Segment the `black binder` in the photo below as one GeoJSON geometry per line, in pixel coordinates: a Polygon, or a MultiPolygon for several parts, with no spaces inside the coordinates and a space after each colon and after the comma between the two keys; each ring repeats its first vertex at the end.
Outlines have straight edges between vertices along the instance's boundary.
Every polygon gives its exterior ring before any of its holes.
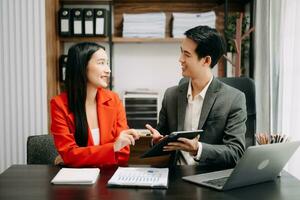
{"type": "Polygon", "coordinates": [[[59,11],[59,23],[58,21],[59,27],[59,35],[64,36],[70,36],[72,34],[71,25],[71,10],[68,8],[61,8],[59,11]]]}
{"type": "Polygon", "coordinates": [[[107,10],[105,9],[94,9],[94,31],[95,35],[102,36],[106,36],[107,34],[107,10]]]}
{"type": "Polygon", "coordinates": [[[93,36],[94,34],[94,10],[92,9],[85,9],[83,10],[84,22],[83,26],[84,28],[84,35],[89,36],[93,36]]]}
{"type": "Polygon", "coordinates": [[[71,12],[72,18],[72,25],[73,35],[76,36],[82,36],[83,32],[83,14],[82,9],[78,8],[74,8],[74,10],[73,8],[71,12]]]}
{"type": "Polygon", "coordinates": [[[67,59],[67,55],[61,55],[59,59],[59,78],[60,82],[65,82],[66,77],[66,73],[67,59]]]}

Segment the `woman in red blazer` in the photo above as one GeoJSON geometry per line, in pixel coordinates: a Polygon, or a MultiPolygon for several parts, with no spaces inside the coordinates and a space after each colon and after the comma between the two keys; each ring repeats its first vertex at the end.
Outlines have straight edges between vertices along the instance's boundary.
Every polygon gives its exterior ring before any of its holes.
{"type": "Polygon", "coordinates": [[[133,129],[128,129],[125,111],[119,98],[114,92],[107,90],[110,73],[107,55],[103,47],[95,43],[80,43],[71,47],[68,52],[68,57],[66,73],[66,91],[55,97],[50,101],[51,111],[51,129],[56,147],[65,165],[72,167],[100,167],[112,165],[126,165],[129,158],[129,145],[135,145],[135,140],[139,138],[138,133],[133,129]]]}

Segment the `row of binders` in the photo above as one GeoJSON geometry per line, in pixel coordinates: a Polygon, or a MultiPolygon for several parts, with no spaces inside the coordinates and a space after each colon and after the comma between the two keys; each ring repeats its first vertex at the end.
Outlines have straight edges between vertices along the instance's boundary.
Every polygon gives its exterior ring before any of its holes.
{"type": "Polygon", "coordinates": [[[89,8],[61,8],[59,11],[59,23],[58,21],[59,27],[59,35],[64,36],[107,36],[108,22],[108,15],[106,9],[99,8],[95,9],[89,8]]]}

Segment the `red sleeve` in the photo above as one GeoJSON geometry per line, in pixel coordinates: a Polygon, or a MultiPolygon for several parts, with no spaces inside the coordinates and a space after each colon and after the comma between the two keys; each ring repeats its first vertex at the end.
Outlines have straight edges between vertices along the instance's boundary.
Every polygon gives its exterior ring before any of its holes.
{"type": "Polygon", "coordinates": [[[122,163],[121,161],[128,160],[129,148],[125,148],[119,153],[121,155],[115,154],[113,147],[113,143],[107,143],[103,145],[99,146],[94,146],[80,147],[75,143],[74,133],[70,131],[75,128],[70,127],[70,119],[68,119],[68,113],[67,113],[64,105],[59,103],[54,99],[50,101],[51,111],[51,131],[53,135],[55,144],[58,151],[67,166],[76,167],[87,167],[92,166],[101,167],[104,165],[112,165],[122,163]]]}

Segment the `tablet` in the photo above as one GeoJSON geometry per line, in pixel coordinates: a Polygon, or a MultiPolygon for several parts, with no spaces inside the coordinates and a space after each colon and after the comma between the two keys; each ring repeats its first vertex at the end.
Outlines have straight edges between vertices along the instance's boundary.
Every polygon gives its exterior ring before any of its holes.
{"type": "Polygon", "coordinates": [[[192,139],[196,137],[202,133],[204,131],[202,130],[196,130],[194,131],[183,131],[173,132],[169,135],[156,144],[149,150],[142,155],[141,158],[145,158],[149,157],[160,156],[169,154],[173,151],[163,151],[163,147],[169,143],[170,142],[178,141],[176,140],[181,137],[189,139],[192,139]]]}

